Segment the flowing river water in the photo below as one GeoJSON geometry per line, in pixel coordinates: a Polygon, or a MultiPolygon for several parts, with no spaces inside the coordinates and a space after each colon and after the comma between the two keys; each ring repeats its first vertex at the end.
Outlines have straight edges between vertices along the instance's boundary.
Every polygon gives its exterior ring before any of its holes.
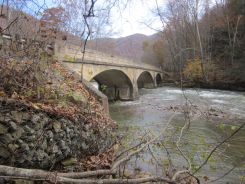
{"type": "MultiPolygon", "coordinates": [[[[173,165],[179,169],[188,168],[188,163],[177,149],[176,143],[180,135],[181,129],[190,119],[190,125],[184,130],[178,145],[181,150],[191,163],[193,171],[206,160],[211,150],[233,132],[245,121],[245,93],[219,90],[193,89],[187,89],[183,91],[178,88],[172,87],[162,87],[155,89],[140,89],[140,99],[134,101],[124,102],[117,102],[110,104],[110,113],[112,118],[118,123],[119,129],[119,133],[125,136],[123,140],[126,148],[137,143],[141,136],[151,134],[152,137],[162,134],[160,144],[153,145],[150,150],[143,153],[131,163],[127,164],[129,168],[143,172],[153,173],[159,175],[166,175],[166,170],[162,170],[163,166],[169,166],[171,160],[173,165]],[[169,124],[168,123],[170,117],[174,117],[169,124]],[[170,156],[169,160],[167,152],[170,156]]],[[[207,162],[197,174],[203,181],[215,183],[245,183],[245,129],[243,128],[235,135],[224,144],[217,149],[207,162]],[[212,181],[218,178],[221,178],[216,181],[212,181]]]]}

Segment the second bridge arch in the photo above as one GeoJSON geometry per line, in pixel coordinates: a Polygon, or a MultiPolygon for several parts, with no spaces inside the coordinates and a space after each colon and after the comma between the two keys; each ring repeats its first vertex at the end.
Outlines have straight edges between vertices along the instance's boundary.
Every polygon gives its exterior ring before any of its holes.
{"type": "Polygon", "coordinates": [[[150,72],[146,71],[145,71],[143,72],[139,75],[139,76],[137,80],[137,85],[139,89],[142,88],[154,88],[155,86],[154,78],[152,76],[150,72]]]}

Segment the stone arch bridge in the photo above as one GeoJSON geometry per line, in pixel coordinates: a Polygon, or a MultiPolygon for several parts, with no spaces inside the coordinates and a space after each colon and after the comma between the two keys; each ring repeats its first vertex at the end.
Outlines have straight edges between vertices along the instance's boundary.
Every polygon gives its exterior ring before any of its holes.
{"type": "Polygon", "coordinates": [[[138,98],[138,88],[154,88],[158,86],[161,82],[163,77],[163,73],[161,69],[150,65],[144,64],[137,64],[131,60],[124,58],[107,54],[100,52],[92,50],[87,49],[84,55],[81,51],[81,47],[80,47],[62,42],[58,42],[55,46],[55,55],[57,59],[62,61],[67,67],[79,74],[80,74],[81,78],[86,80],[90,82],[95,82],[98,84],[98,88],[105,94],[106,94],[109,100],[113,100],[117,99],[124,100],[133,100],[138,98]]]}

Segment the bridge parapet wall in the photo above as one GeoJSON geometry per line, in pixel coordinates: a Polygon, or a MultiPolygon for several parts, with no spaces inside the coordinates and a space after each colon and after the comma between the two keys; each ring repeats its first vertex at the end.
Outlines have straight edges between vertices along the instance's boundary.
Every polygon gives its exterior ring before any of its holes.
{"type": "MultiPolygon", "coordinates": [[[[122,65],[132,65],[136,67],[147,68],[153,70],[160,71],[160,69],[154,66],[147,64],[143,64],[141,63],[139,64],[134,61],[130,59],[118,56],[108,54],[93,50],[89,49],[86,49],[84,57],[84,61],[92,61],[98,63],[104,63],[122,65]]],[[[83,57],[82,48],[78,46],[67,43],[61,41],[57,41],[55,47],[55,54],[58,59],[64,61],[77,62],[81,62],[83,57]]]]}

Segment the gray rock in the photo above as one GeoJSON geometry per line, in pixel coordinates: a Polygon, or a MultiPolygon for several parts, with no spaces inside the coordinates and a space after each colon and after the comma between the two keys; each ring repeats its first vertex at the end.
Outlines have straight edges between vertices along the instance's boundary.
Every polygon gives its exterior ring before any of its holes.
{"type": "Polygon", "coordinates": [[[47,141],[48,140],[44,139],[42,144],[41,147],[44,151],[45,150],[47,149],[47,141]]]}
{"type": "Polygon", "coordinates": [[[31,149],[35,147],[36,146],[32,143],[30,143],[29,146],[31,149]]]}
{"type": "Polygon", "coordinates": [[[67,126],[65,130],[68,135],[71,131],[71,128],[70,130],[67,126]]]}
{"type": "Polygon", "coordinates": [[[42,131],[43,128],[45,124],[46,123],[44,119],[41,119],[37,122],[39,123],[35,123],[33,128],[34,128],[35,131],[42,131]]]}
{"type": "Polygon", "coordinates": [[[10,149],[14,152],[15,151],[19,148],[19,145],[17,144],[9,144],[8,147],[10,149]]]}
{"type": "Polygon", "coordinates": [[[65,138],[66,137],[66,133],[63,131],[59,133],[59,135],[61,138],[65,138]]]}
{"type": "Polygon", "coordinates": [[[26,125],[23,127],[25,131],[29,134],[34,134],[35,132],[36,131],[32,129],[27,125],[26,125]]]}
{"type": "Polygon", "coordinates": [[[38,123],[41,118],[39,114],[34,114],[31,119],[32,122],[34,123],[38,123]]]}
{"type": "Polygon", "coordinates": [[[54,136],[52,131],[50,130],[47,131],[47,136],[49,139],[53,139],[54,136]]]}
{"type": "Polygon", "coordinates": [[[8,127],[7,127],[4,125],[0,123],[0,136],[2,134],[6,134],[8,131],[8,127]]]}
{"type": "Polygon", "coordinates": [[[40,150],[37,150],[35,154],[35,158],[39,161],[42,161],[46,156],[47,158],[47,155],[44,151],[39,149],[40,150]]]}
{"type": "Polygon", "coordinates": [[[6,112],[4,121],[7,122],[11,120],[11,116],[13,116],[9,113],[7,113],[6,112]]]}
{"type": "Polygon", "coordinates": [[[79,130],[78,129],[74,129],[74,133],[77,134],[79,134],[79,130]]]}
{"type": "Polygon", "coordinates": [[[66,156],[71,155],[71,151],[69,147],[65,147],[67,148],[63,150],[63,155],[65,155],[66,156]]]}
{"type": "Polygon", "coordinates": [[[1,114],[0,115],[0,122],[5,122],[5,116],[1,114]]]}
{"type": "Polygon", "coordinates": [[[30,136],[25,136],[23,139],[28,142],[32,142],[36,140],[36,136],[34,135],[30,136]]]}
{"type": "Polygon", "coordinates": [[[51,144],[53,144],[54,141],[51,137],[49,140],[48,138],[48,143],[51,144]]]}
{"type": "Polygon", "coordinates": [[[60,160],[65,158],[63,157],[67,156],[65,155],[59,150],[56,154],[56,160],[60,160]]]}
{"type": "Polygon", "coordinates": [[[88,131],[90,130],[90,125],[86,124],[87,125],[84,125],[85,130],[88,131]]]}
{"type": "Polygon", "coordinates": [[[57,121],[56,121],[54,122],[53,123],[53,128],[56,133],[61,132],[62,131],[61,127],[61,123],[57,121]]]}
{"type": "MultiPolygon", "coordinates": [[[[73,145],[77,145],[78,141],[76,139],[72,139],[72,141],[73,145]]],[[[68,143],[71,144],[71,141],[68,143]]]]}
{"type": "Polygon", "coordinates": [[[49,122],[50,119],[48,117],[44,116],[42,118],[42,122],[45,124],[49,122]]]}
{"type": "Polygon", "coordinates": [[[29,144],[24,143],[20,145],[21,149],[24,151],[28,152],[30,149],[28,145],[29,144]]]}
{"type": "Polygon", "coordinates": [[[70,140],[70,134],[66,134],[66,139],[69,140],[70,140]]]}
{"type": "Polygon", "coordinates": [[[22,139],[18,139],[17,141],[20,145],[21,143],[22,145],[23,141],[22,139]]]}
{"type": "Polygon", "coordinates": [[[16,131],[12,133],[12,137],[16,140],[20,138],[24,132],[25,132],[23,128],[19,127],[16,131]]]}
{"type": "Polygon", "coordinates": [[[25,121],[29,120],[31,117],[31,115],[27,112],[22,112],[22,119],[25,121]]]}
{"type": "Polygon", "coordinates": [[[2,143],[7,145],[8,144],[13,141],[14,141],[14,139],[11,134],[7,133],[7,134],[0,136],[0,142],[2,142],[2,143]]]}
{"type": "Polygon", "coordinates": [[[69,121],[67,121],[68,126],[70,129],[74,129],[74,127],[73,122],[69,121]]]}
{"type": "Polygon", "coordinates": [[[65,141],[61,140],[60,142],[59,140],[59,144],[62,150],[66,149],[66,146],[65,141]]]}
{"type": "Polygon", "coordinates": [[[89,148],[89,147],[84,141],[81,145],[82,149],[85,150],[89,148]]]}
{"type": "Polygon", "coordinates": [[[54,153],[58,153],[59,151],[59,149],[57,145],[54,145],[52,149],[53,154],[54,153]]]}
{"type": "Polygon", "coordinates": [[[10,157],[11,155],[11,154],[6,148],[2,147],[0,147],[0,157],[5,158],[5,159],[10,157]]]}
{"type": "Polygon", "coordinates": [[[17,111],[11,111],[12,118],[15,122],[20,123],[22,122],[22,113],[17,111]]]}
{"type": "Polygon", "coordinates": [[[23,157],[17,159],[17,163],[22,164],[27,160],[23,157]]]}
{"type": "Polygon", "coordinates": [[[75,135],[72,131],[69,135],[69,139],[73,138],[75,135]]]}
{"type": "Polygon", "coordinates": [[[59,119],[59,122],[63,123],[62,124],[62,126],[66,127],[66,123],[67,124],[69,120],[67,120],[63,118],[59,119]]]}
{"type": "Polygon", "coordinates": [[[16,123],[15,123],[12,121],[9,122],[9,127],[11,131],[16,131],[17,130],[17,126],[16,123]]]}

